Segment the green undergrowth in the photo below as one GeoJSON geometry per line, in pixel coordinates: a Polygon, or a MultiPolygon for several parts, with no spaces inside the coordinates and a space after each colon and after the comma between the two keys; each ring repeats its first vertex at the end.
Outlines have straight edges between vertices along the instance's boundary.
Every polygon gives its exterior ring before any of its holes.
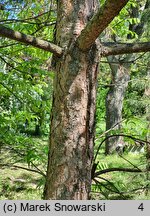
{"type": "MultiPolygon", "coordinates": [[[[33,164],[29,164],[21,158],[19,162],[19,157],[13,157],[16,155],[11,151],[2,149],[0,156],[0,200],[4,200],[8,199],[12,200],[38,200],[42,199],[42,195],[44,186],[45,178],[41,174],[14,167],[17,166],[24,167],[28,169],[32,169],[37,170],[33,165],[34,164],[42,171],[45,173],[47,161],[46,163],[47,154],[43,152],[43,148],[47,145],[47,141],[43,141],[42,139],[36,139],[33,141],[37,142],[36,154],[30,155],[30,159],[32,159],[33,164]],[[13,166],[2,166],[2,164],[10,164],[15,165],[13,166]],[[36,158],[35,155],[39,154],[40,156],[36,158]]],[[[147,176],[147,172],[132,172],[116,171],[114,172],[107,172],[96,177],[92,184],[92,188],[91,199],[124,200],[135,200],[144,199],[142,200],[150,199],[150,195],[147,187],[149,183],[147,176]]],[[[108,156],[104,156],[104,150],[105,149],[101,148],[97,157],[96,162],[98,162],[96,172],[104,170],[108,170],[112,168],[125,168],[145,170],[147,163],[145,153],[130,153],[130,152],[123,154],[120,156],[116,154],[108,156]]],[[[35,142],[33,146],[36,146],[35,142]]]]}
{"type": "MultiPolygon", "coordinates": [[[[45,179],[41,174],[31,171],[33,170],[38,171],[38,169],[44,173],[45,173],[46,168],[47,154],[44,149],[48,142],[42,139],[33,139],[34,143],[31,147],[31,150],[32,150],[32,146],[35,150],[30,152],[31,152],[30,157],[25,155],[25,157],[21,157],[20,154],[16,154],[16,151],[10,151],[10,148],[2,148],[0,156],[0,200],[10,199],[11,200],[40,200],[42,197],[43,190],[45,179]],[[28,158],[29,158],[31,162],[29,164],[28,158]],[[33,146],[38,146],[36,148],[33,146]],[[19,168],[15,167],[17,166],[21,168],[19,168]],[[25,169],[29,169],[30,170],[25,170],[25,169]]],[[[21,154],[21,150],[20,148],[20,152],[21,154]]]]}
{"type": "Polygon", "coordinates": [[[41,180],[41,176],[38,174],[29,172],[24,170],[13,168],[4,168],[6,169],[1,169],[0,182],[0,199],[3,200],[7,200],[5,199],[12,200],[37,200],[41,199],[41,197],[42,191],[40,187],[38,187],[38,184],[41,180]]]}
{"type": "MultiPolygon", "coordinates": [[[[133,172],[117,171],[113,171],[111,172],[107,172],[96,177],[95,180],[92,185],[92,198],[95,199],[121,200],[148,200],[150,199],[150,195],[149,180],[147,174],[147,172],[133,172]]],[[[114,168],[127,168],[136,170],[138,169],[143,171],[146,170],[147,161],[144,153],[131,153],[120,155],[114,155],[106,156],[102,153],[98,155],[96,163],[98,162],[97,168],[96,172],[103,170],[108,170],[114,168]]]]}

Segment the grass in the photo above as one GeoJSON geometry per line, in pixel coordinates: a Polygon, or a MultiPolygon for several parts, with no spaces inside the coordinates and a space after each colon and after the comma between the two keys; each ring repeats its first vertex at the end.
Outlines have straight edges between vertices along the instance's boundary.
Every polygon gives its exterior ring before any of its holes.
{"type": "MultiPolygon", "coordinates": [[[[93,198],[100,199],[110,199],[108,200],[117,199],[138,200],[142,199],[144,200],[148,200],[150,199],[150,195],[149,191],[147,194],[147,190],[146,187],[149,183],[149,180],[147,180],[147,176],[145,172],[135,173],[123,172],[119,171],[117,172],[110,172],[100,175],[100,179],[96,179],[99,181],[99,185],[97,182],[97,185],[94,181],[92,186],[93,194],[93,198]]],[[[99,163],[97,167],[97,171],[100,170],[112,168],[116,167],[123,168],[130,168],[134,169],[137,167],[142,170],[146,170],[146,163],[147,163],[145,155],[142,153],[137,154],[133,153],[124,154],[121,158],[119,155],[116,155],[104,156],[104,151],[101,150],[101,151],[97,158],[97,163],[99,160],[99,163]]]]}
{"type": "MultiPolygon", "coordinates": [[[[41,199],[42,192],[42,188],[38,187],[39,184],[37,184],[41,181],[41,177],[40,175],[35,173],[31,173],[27,171],[19,169],[11,168],[4,168],[6,169],[1,169],[0,184],[0,199],[3,200],[7,199],[14,200],[37,200],[41,199]]],[[[23,163],[22,166],[24,166],[23,163]]]]}
{"type": "MultiPolygon", "coordinates": [[[[121,199],[134,200],[145,200],[150,199],[150,193],[146,194],[146,189],[144,189],[148,183],[146,173],[139,173],[117,172],[109,172],[98,176],[100,177],[95,180],[99,181],[99,185],[93,182],[92,187],[92,191],[91,195],[92,199],[100,199],[117,200],[121,199]]],[[[44,184],[45,179],[40,174],[12,167],[4,167],[0,166],[0,200],[4,200],[8,199],[12,200],[40,200],[42,196],[44,184]]],[[[133,164],[142,170],[146,169],[146,156],[142,153],[139,154],[127,153],[123,155],[124,159],[118,155],[104,156],[104,149],[101,149],[97,158],[98,163],[97,171],[111,168],[116,167],[130,168],[134,168],[133,164]],[[130,161],[131,163],[127,162],[130,161]]],[[[11,152],[7,151],[2,151],[0,155],[0,164],[8,164],[14,162],[14,158],[11,152]]],[[[22,161],[16,164],[17,165],[28,168],[27,163],[22,161]]],[[[38,162],[39,164],[40,157],[38,157],[38,162]]],[[[46,159],[41,159],[42,162],[46,159]]],[[[39,145],[38,149],[39,147],[43,145],[39,145]]],[[[43,143],[46,145],[46,142],[43,143]]],[[[42,169],[42,166],[39,167],[42,169]]],[[[37,141],[40,142],[40,140],[37,141]]]]}
{"type": "MultiPolygon", "coordinates": [[[[10,151],[5,149],[2,149],[0,156],[0,200],[7,200],[5,199],[14,200],[41,200],[43,191],[44,183],[45,180],[43,176],[37,173],[14,167],[6,166],[1,166],[1,164],[13,164],[18,166],[27,168],[32,169],[34,169],[34,167],[30,167],[22,160],[18,160],[18,159],[19,158],[10,151]],[[18,163],[17,160],[19,161],[18,163]]],[[[43,169],[42,166],[37,166],[41,169],[43,169]]],[[[43,142],[43,145],[46,145],[46,142],[43,142]]],[[[38,165],[39,163],[39,157],[38,159],[38,165]]],[[[39,139],[38,142],[39,144],[39,139]]]]}

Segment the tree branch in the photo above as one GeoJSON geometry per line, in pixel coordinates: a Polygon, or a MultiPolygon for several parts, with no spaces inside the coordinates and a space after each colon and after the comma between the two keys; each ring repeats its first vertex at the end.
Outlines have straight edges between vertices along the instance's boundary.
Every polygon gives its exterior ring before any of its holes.
{"type": "Polygon", "coordinates": [[[59,56],[61,56],[63,51],[62,48],[54,44],[43,40],[32,36],[31,35],[27,35],[13,30],[3,26],[4,25],[0,25],[0,36],[12,39],[23,43],[28,44],[41,49],[47,51],[51,52],[56,55],[59,56]]]}
{"type": "Polygon", "coordinates": [[[7,44],[0,46],[0,50],[2,48],[6,48],[10,46],[17,45],[19,43],[10,43],[12,44],[7,44]]]}
{"type": "Polygon", "coordinates": [[[37,173],[45,177],[47,176],[41,171],[37,170],[24,167],[22,167],[17,165],[13,165],[9,164],[11,165],[7,164],[0,164],[1,167],[6,167],[4,166],[8,167],[12,167],[22,169],[28,171],[37,173]]]}
{"type": "Polygon", "coordinates": [[[48,11],[45,12],[40,14],[39,14],[33,17],[31,17],[24,19],[21,20],[17,19],[10,19],[0,20],[1,24],[3,22],[11,22],[9,21],[14,22],[24,22],[28,20],[31,20],[36,19],[50,12],[48,11]]]}
{"type": "Polygon", "coordinates": [[[0,86],[1,85],[11,93],[21,104],[23,104],[25,103],[21,100],[19,98],[14,92],[7,87],[4,83],[0,82],[0,86]]]}
{"type": "MultiPolygon", "coordinates": [[[[32,75],[30,73],[22,71],[13,66],[12,64],[8,62],[0,55],[0,59],[8,65],[8,66],[17,71],[20,73],[32,75]]],[[[7,56],[7,58],[8,58],[8,57],[7,56]]],[[[17,61],[17,63],[18,63],[18,62],[17,61]]]]}
{"type": "Polygon", "coordinates": [[[138,169],[128,168],[121,168],[117,167],[119,168],[110,168],[102,170],[95,172],[94,177],[94,178],[100,175],[110,172],[117,172],[115,171],[124,172],[137,172],[135,173],[140,172],[146,172],[146,170],[143,171],[138,169]]]}
{"type": "Polygon", "coordinates": [[[84,51],[90,48],[91,46],[95,41],[98,37],[109,24],[114,18],[114,17],[118,15],[121,9],[126,5],[129,0],[107,0],[106,2],[98,11],[88,23],[81,33],[77,40],[78,47],[82,50],[84,51]]]}
{"type": "Polygon", "coordinates": [[[116,55],[125,54],[133,53],[146,52],[150,51],[150,42],[133,43],[117,43],[110,42],[106,43],[102,43],[102,54],[100,54],[104,57],[112,55],[116,55]]]}
{"type": "Polygon", "coordinates": [[[108,190],[114,193],[116,193],[122,196],[122,200],[124,197],[117,187],[116,187],[114,183],[103,177],[96,177],[105,181],[115,189],[115,191],[102,182],[98,181],[97,179],[93,179],[93,182],[94,180],[96,184],[100,184],[108,190]]]}
{"type": "Polygon", "coordinates": [[[141,146],[145,144],[149,144],[150,146],[150,142],[146,141],[148,140],[144,140],[131,136],[132,135],[120,134],[113,134],[115,135],[110,135],[106,137],[105,136],[105,140],[104,138],[101,143],[100,143],[98,147],[93,161],[95,162],[99,151],[100,149],[100,148],[104,142],[108,139],[112,137],[117,137],[121,136],[122,137],[126,137],[131,139],[135,141],[136,142],[138,142],[141,146]]]}

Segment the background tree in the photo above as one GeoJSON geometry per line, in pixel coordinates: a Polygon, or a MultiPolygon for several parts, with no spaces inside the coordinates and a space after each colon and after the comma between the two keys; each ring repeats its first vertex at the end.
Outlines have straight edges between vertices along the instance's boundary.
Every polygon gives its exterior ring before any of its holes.
{"type": "MultiPolygon", "coordinates": [[[[128,83],[130,79],[130,69],[132,65],[133,59],[139,58],[134,54],[127,54],[129,55],[112,56],[107,58],[110,66],[112,78],[109,90],[107,94],[106,101],[106,131],[111,131],[105,134],[107,138],[112,132],[111,129],[119,131],[121,131],[122,119],[122,115],[123,103],[126,90],[128,86],[128,83]]],[[[144,31],[144,23],[146,27],[145,14],[149,8],[149,1],[144,2],[143,1],[141,5],[139,1],[135,1],[137,2],[132,2],[128,9],[125,8],[120,15],[113,24],[113,26],[117,26],[119,22],[124,22],[124,25],[121,25],[119,29],[114,27],[111,37],[115,42],[119,42],[120,38],[122,38],[126,35],[126,40],[133,41],[139,41],[144,31]],[[122,19],[125,13],[126,19],[122,19]],[[118,30],[118,35],[117,33],[118,30]]],[[[112,137],[106,140],[106,154],[109,154],[113,152],[117,149],[122,152],[124,144],[123,137],[117,137],[112,137]]]]}

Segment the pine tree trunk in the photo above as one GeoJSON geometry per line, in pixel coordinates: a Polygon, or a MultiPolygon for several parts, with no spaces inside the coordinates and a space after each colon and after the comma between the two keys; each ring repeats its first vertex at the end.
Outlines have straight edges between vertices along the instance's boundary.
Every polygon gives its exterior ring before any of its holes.
{"type": "Polygon", "coordinates": [[[91,184],[91,170],[93,155],[94,132],[95,122],[95,108],[96,90],[97,70],[99,59],[99,54],[96,42],[88,52],[81,52],[77,47],[75,41],[78,36],[97,6],[95,0],[83,0],[78,3],[66,1],[59,1],[58,6],[58,14],[56,30],[56,43],[65,49],[65,54],[60,58],[53,57],[53,65],[55,65],[56,77],[55,75],[53,101],[51,117],[51,126],[48,163],[47,176],[44,194],[44,199],[69,199],[84,200],[89,199],[90,188],[91,184]]]}
{"type": "MultiPolygon", "coordinates": [[[[110,88],[107,94],[106,101],[106,131],[112,129],[116,130],[120,130],[121,128],[122,115],[122,111],[124,96],[126,89],[128,85],[129,78],[130,78],[128,70],[129,70],[129,64],[122,64],[122,63],[118,61],[116,57],[109,57],[108,59],[111,69],[112,76],[112,80],[110,88]],[[115,63],[112,62],[114,61],[115,63]]],[[[106,145],[105,152],[106,154],[110,154],[117,150],[116,149],[118,147],[121,149],[117,149],[120,151],[122,150],[124,144],[123,139],[122,137],[115,137],[115,136],[106,140],[106,145]]],[[[110,132],[106,134],[106,138],[107,137],[109,136],[111,132],[110,132]]]]}

